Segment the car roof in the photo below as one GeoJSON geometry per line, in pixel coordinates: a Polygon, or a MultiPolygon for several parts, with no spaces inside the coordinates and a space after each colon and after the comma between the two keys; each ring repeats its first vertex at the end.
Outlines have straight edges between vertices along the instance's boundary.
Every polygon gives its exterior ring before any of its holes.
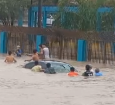
{"type": "Polygon", "coordinates": [[[60,61],[54,60],[43,60],[40,62],[49,63],[53,63],[64,64],[68,64],[68,63],[60,61]]]}

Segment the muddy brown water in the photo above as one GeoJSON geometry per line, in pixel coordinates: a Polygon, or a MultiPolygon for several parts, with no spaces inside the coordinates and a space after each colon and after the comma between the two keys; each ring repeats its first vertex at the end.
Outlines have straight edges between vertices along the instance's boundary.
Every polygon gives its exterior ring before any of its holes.
{"type": "MultiPolygon", "coordinates": [[[[91,64],[95,67],[99,66],[103,72],[104,76],[103,77],[99,77],[85,78],[81,76],[75,77],[68,77],[67,74],[62,73],[60,74],[53,75],[49,75],[42,73],[35,73],[30,71],[32,70],[25,69],[20,66],[25,63],[24,60],[28,57],[18,58],[17,57],[18,62],[15,64],[5,64],[4,61],[4,56],[0,56],[0,105],[115,105],[115,70],[114,65],[109,65],[109,66],[97,64],[91,64]]],[[[79,71],[80,76],[84,70],[84,67],[86,63],[79,63],[71,61],[66,61],[76,66],[79,71]]]]}

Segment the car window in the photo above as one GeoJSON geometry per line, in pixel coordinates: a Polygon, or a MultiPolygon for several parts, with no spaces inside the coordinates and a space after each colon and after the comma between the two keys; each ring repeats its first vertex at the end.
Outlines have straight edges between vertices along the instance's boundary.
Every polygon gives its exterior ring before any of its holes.
{"type": "Polygon", "coordinates": [[[42,67],[42,69],[46,69],[47,68],[45,63],[43,62],[39,62],[39,65],[43,66],[42,67]]]}
{"type": "Polygon", "coordinates": [[[56,72],[61,73],[65,73],[69,71],[67,70],[66,69],[63,65],[63,64],[52,63],[52,67],[54,68],[56,72]]]}
{"type": "Polygon", "coordinates": [[[70,71],[70,67],[72,67],[68,64],[64,63],[63,65],[66,70],[70,71]]]}
{"type": "MultiPolygon", "coordinates": [[[[31,69],[35,66],[35,62],[30,62],[26,64],[25,64],[24,68],[31,69]]],[[[39,62],[39,65],[41,65],[43,69],[46,69],[46,64],[43,62],[39,62]]]]}

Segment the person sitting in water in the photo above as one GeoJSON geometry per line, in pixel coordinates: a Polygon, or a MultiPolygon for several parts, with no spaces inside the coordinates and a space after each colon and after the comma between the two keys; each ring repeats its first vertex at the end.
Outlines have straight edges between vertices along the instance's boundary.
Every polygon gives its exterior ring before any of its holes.
{"type": "Polygon", "coordinates": [[[21,57],[22,53],[22,51],[20,47],[21,46],[17,46],[17,48],[16,53],[17,57],[21,57]]]}
{"type": "Polygon", "coordinates": [[[12,52],[10,50],[8,53],[8,57],[7,55],[5,61],[7,63],[10,63],[17,62],[12,54],[12,52]]]}
{"type": "Polygon", "coordinates": [[[74,77],[72,76],[78,76],[78,74],[79,73],[75,72],[75,68],[73,67],[71,67],[70,69],[70,73],[69,71],[68,76],[74,77]]]}
{"type": "Polygon", "coordinates": [[[41,64],[40,66],[38,61],[35,61],[35,65],[32,69],[32,71],[37,72],[43,72],[44,70],[43,71],[41,64]]]}
{"type": "Polygon", "coordinates": [[[53,67],[52,68],[50,63],[47,63],[46,66],[47,67],[44,71],[44,73],[51,74],[56,74],[55,70],[53,67]]]}
{"type": "Polygon", "coordinates": [[[90,65],[86,65],[85,69],[87,70],[83,73],[83,76],[93,76],[93,72],[91,70],[91,66],[90,65]]]}
{"type": "Polygon", "coordinates": [[[39,61],[39,57],[36,49],[33,50],[33,54],[31,58],[32,59],[26,60],[24,61],[31,61],[31,60],[35,61],[39,61]]]}
{"type": "Polygon", "coordinates": [[[95,70],[95,76],[103,76],[102,72],[100,72],[100,71],[97,67],[95,70]]]}

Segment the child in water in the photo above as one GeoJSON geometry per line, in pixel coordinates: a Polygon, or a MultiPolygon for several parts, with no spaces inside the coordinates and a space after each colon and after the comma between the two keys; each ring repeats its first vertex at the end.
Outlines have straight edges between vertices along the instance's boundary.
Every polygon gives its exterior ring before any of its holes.
{"type": "Polygon", "coordinates": [[[81,75],[86,76],[93,76],[93,72],[91,71],[92,67],[90,65],[86,65],[85,69],[87,70],[81,75]]]}
{"type": "Polygon", "coordinates": [[[38,61],[35,61],[35,65],[32,69],[32,71],[37,72],[43,72],[44,70],[43,71],[41,64],[40,66],[38,61]]]}
{"type": "Polygon", "coordinates": [[[102,72],[100,72],[100,71],[97,67],[95,70],[95,76],[103,76],[102,72]]]}
{"type": "Polygon", "coordinates": [[[72,67],[70,69],[70,73],[69,71],[68,76],[72,77],[77,76],[78,76],[78,73],[74,71],[76,70],[74,69],[76,68],[72,67]]]}

